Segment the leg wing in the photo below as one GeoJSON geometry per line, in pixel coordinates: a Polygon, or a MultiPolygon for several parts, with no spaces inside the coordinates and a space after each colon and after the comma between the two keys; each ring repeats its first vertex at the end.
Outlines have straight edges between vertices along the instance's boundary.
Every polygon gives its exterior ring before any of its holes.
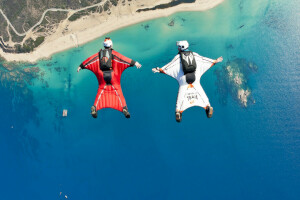
{"type": "Polygon", "coordinates": [[[209,101],[203,89],[200,84],[186,84],[181,86],[180,86],[177,99],[176,107],[176,111],[182,112],[191,107],[196,106],[202,107],[204,108],[209,105],[210,105],[209,101]]]}
{"type": "Polygon", "coordinates": [[[104,88],[99,88],[98,91],[94,104],[94,105],[98,111],[99,110],[105,108],[112,108],[118,110],[122,112],[123,111],[123,107],[126,106],[125,98],[124,97],[122,92],[121,87],[110,85],[105,85],[104,88]]]}

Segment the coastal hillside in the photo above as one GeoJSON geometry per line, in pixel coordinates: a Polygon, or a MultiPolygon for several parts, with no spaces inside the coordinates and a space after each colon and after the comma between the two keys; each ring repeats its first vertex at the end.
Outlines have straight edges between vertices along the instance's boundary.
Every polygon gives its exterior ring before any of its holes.
{"type": "MultiPolygon", "coordinates": [[[[26,53],[31,52],[37,47],[41,45],[45,40],[51,36],[56,38],[63,35],[75,32],[74,28],[72,29],[72,23],[92,16],[92,19],[97,19],[101,23],[109,18],[109,16],[116,16],[120,17],[137,13],[147,12],[153,10],[164,9],[177,6],[181,4],[195,3],[197,0],[41,0],[37,1],[33,0],[0,0],[0,46],[3,52],[8,53],[26,53]]],[[[73,40],[78,42],[76,36],[72,36],[73,40]]],[[[80,31],[80,26],[76,30],[76,31],[80,31]]]]}

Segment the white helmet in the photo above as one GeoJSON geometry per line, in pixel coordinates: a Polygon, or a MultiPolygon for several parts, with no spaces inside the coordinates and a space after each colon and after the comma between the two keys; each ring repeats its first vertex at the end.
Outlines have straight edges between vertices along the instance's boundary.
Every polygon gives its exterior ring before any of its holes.
{"type": "Polygon", "coordinates": [[[176,44],[179,50],[182,51],[188,49],[189,45],[189,43],[185,40],[181,41],[177,41],[176,44]]]}
{"type": "Polygon", "coordinates": [[[111,39],[109,38],[111,37],[106,37],[103,43],[104,47],[108,48],[112,47],[111,48],[113,47],[113,43],[111,39]]]}

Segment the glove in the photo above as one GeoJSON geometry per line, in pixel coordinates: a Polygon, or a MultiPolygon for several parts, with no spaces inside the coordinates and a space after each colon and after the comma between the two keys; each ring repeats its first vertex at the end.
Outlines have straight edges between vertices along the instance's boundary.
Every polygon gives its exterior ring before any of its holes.
{"type": "Polygon", "coordinates": [[[220,57],[216,60],[216,63],[222,62],[223,61],[223,57],[222,56],[220,57]]]}
{"type": "Polygon", "coordinates": [[[142,65],[140,63],[136,62],[135,61],[135,65],[138,69],[142,67],[142,65]]]}
{"type": "Polygon", "coordinates": [[[155,73],[159,73],[160,71],[158,67],[156,68],[152,68],[152,72],[155,73]]]}

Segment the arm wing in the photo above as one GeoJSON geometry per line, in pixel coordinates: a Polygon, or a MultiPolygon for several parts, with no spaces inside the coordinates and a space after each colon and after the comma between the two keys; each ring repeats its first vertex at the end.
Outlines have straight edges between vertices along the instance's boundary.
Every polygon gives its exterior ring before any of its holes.
{"type": "Polygon", "coordinates": [[[207,70],[215,64],[215,60],[198,55],[200,54],[194,53],[194,56],[196,60],[197,66],[197,70],[199,74],[200,72],[200,75],[204,74],[207,70]]]}
{"type": "Polygon", "coordinates": [[[96,73],[99,68],[99,58],[98,53],[97,53],[93,55],[88,58],[80,64],[80,67],[83,69],[87,69],[95,73],[96,73]]]}
{"type": "Polygon", "coordinates": [[[160,69],[160,72],[168,75],[178,80],[179,80],[179,74],[181,70],[180,71],[181,67],[180,67],[181,65],[180,56],[178,55],[176,55],[172,61],[166,65],[164,66],[160,69]]]}
{"type": "Polygon", "coordinates": [[[113,50],[112,52],[113,56],[114,63],[115,62],[116,62],[118,69],[121,73],[126,69],[129,67],[134,66],[136,62],[136,61],[133,60],[124,56],[121,54],[113,50]]]}

